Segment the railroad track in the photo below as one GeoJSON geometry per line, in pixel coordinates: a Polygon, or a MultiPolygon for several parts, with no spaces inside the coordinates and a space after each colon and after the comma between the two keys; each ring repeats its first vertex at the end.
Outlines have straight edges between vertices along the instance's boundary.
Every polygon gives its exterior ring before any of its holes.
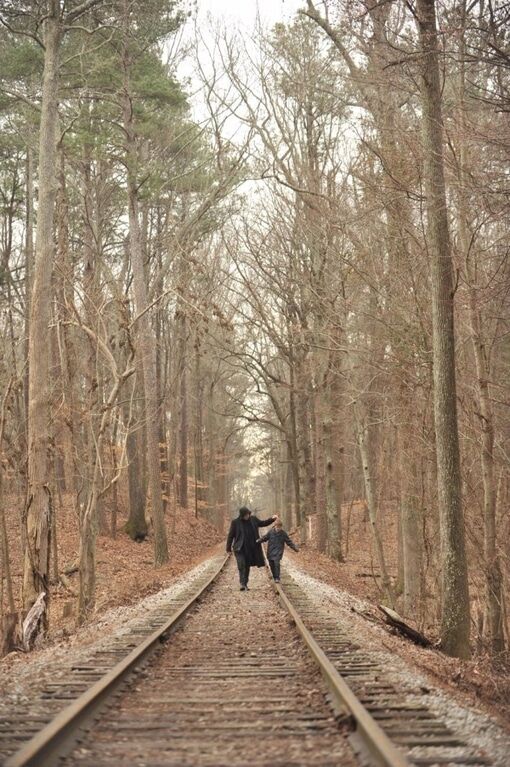
{"type": "Polygon", "coordinates": [[[59,751],[59,740],[72,740],[76,720],[59,732],[59,728],[70,714],[75,703],[83,713],[77,717],[81,721],[85,719],[89,697],[92,705],[96,696],[98,706],[115,685],[122,683],[129,671],[146,658],[152,649],[157,647],[167,633],[177,626],[182,618],[208,589],[226,562],[225,556],[216,556],[194,570],[184,584],[172,590],[172,596],[162,604],[149,609],[143,617],[130,622],[128,626],[115,633],[106,643],[102,641],[82,659],[60,670],[55,663],[50,666],[55,678],[36,691],[31,699],[9,700],[6,706],[0,706],[0,766],[17,762],[38,765],[43,763],[45,749],[59,751]],[[48,746],[43,744],[47,738],[48,746]]]}
{"type": "Polygon", "coordinates": [[[369,749],[376,759],[385,759],[385,755],[378,746],[388,740],[399,749],[406,763],[418,767],[465,765],[480,767],[493,763],[485,755],[481,754],[450,728],[428,705],[426,691],[389,679],[384,659],[378,653],[364,650],[361,639],[356,642],[335,615],[318,606],[316,601],[286,573],[281,585],[275,584],[281,600],[296,623],[313,653],[323,653],[329,661],[325,676],[339,674],[344,683],[338,691],[340,704],[350,710],[356,722],[356,734],[352,742],[360,742],[361,749],[369,749]]]}
{"type": "Polygon", "coordinates": [[[471,751],[415,697],[384,682],[384,670],[345,634],[331,615],[322,614],[299,586],[288,577],[275,589],[290,618],[290,622],[272,595],[265,572],[254,572],[252,590],[244,594],[236,590],[235,564],[219,557],[170,605],[153,613],[122,641],[72,669],[74,677],[46,691],[49,708],[42,714],[39,702],[23,720],[2,721],[3,732],[11,731],[21,748],[6,760],[5,767],[76,765],[83,767],[113,767],[122,764],[159,767],[288,767],[309,765],[353,767],[362,764],[402,767],[409,765],[486,765],[491,763],[471,751]],[[346,742],[349,734],[354,753],[346,742]]]}

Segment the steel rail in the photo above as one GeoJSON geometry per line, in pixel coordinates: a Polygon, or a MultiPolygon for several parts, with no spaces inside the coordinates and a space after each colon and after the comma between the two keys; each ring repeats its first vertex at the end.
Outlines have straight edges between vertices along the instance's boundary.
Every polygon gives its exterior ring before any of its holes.
{"type": "Polygon", "coordinates": [[[356,731],[377,767],[411,767],[412,763],[392,742],[363,705],[351,689],[322,649],[283,590],[279,583],[273,583],[281,601],[290,615],[306,645],[312,657],[319,667],[333,697],[336,708],[351,715],[356,725],[356,731]]]}
{"type": "Polygon", "coordinates": [[[126,679],[129,673],[157,647],[168,631],[175,628],[183,617],[211,585],[222,571],[229,558],[228,553],[212,575],[188,601],[170,616],[163,626],[153,632],[100,679],[62,711],[32,738],[6,760],[4,767],[53,767],[59,757],[66,755],[74,745],[79,731],[98,711],[115,691],[126,679]]]}

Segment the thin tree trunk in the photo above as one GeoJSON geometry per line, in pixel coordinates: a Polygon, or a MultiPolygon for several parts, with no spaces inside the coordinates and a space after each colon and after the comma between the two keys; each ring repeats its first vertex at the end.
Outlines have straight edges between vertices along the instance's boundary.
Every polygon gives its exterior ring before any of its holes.
{"type": "Polygon", "coordinates": [[[75,374],[73,364],[75,356],[71,347],[72,343],[69,337],[71,331],[69,326],[61,322],[65,317],[66,294],[73,283],[73,271],[70,263],[69,242],[69,214],[65,176],[64,155],[61,146],[59,152],[58,192],[56,204],[56,242],[57,248],[54,280],[55,284],[55,344],[58,351],[58,364],[60,380],[60,389],[59,393],[62,398],[62,413],[60,430],[66,493],[74,493],[76,500],[78,493],[76,482],[77,474],[73,439],[77,436],[74,428],[77,420],[74,407],[76,384],[73,378],[75,374]]]}
{"type": "MultiPolygon", "coordinates": [[[[146,483],[142,457],[144,453],[144,443],[142,426],[135,430],[133,426],[134,416],[126,410],[125,415],[126,427],[128,431],[126,445],[126,452],[128,463],[128,483],[129,513],[125,528],[126,533],[134,540],[138,542],[143,541],[147,535],[147,525],[145,517],[146,483]]],[[[139,388],[137,382],[134,382],[135,393],[139,388]]]]}
{"type": "MultiPolygon", "coordinates": [[[[168,349],[162,344],[165,337],[164,330],[164,307],[159,301],[154,319],[156,346],[156,367],[158,404],[160,416],[159,425],[160,465],[162,479],[163,505],[163,512],[165,517],[170,504],[171,492],[169,477],[168,452],[166,447],[167,419],[167,387],[168,349]]],[[[163,249],[161,244],[163,237],[163,232],[160,207],[157,208],[157,253],[158,275],[154,288],[155,294],[161,296],[164,292],[163,249]]],[[[147,238],[144,233],[144,244],[147,238]]]]}
{"type": "Polygon", "coordinates": [[[302,359],[296,377],[295,403],[296,407],[296,438],[298,454],[300,501],[303,540],[308,541],[310,537],[309,519],[315,508],[315,474],[312,459],[311,439],[310,408],[311,394],[309,388],[311,384],[304,371],[305,363],[302,359]]]}
{"type": "Polygon", "coordinates": [[[282,504],[283,504],[285,524],[287,529],[293,528],[296,524],[295,516],[293,510],[295,507],[295,493],[294,462],[289,438],[288,437],[285,444],[284,459],[284,483],[282,504]]]}
{"type": "MultiPolygon", "coordinates": [[[[26,224],[25,247],[25,355],[28,362],[29,356],[29,345],[31,302],[32,276],[34,263],[34,245],[33,241],[34,225],[34,160],[33,151],[29,137],[27,141],[26,174],[26,224]]],[[[29,363],[25,368],[24,380],[25,418],[25,438],[28,445],[28,431],[29,381],[29,363]]]]}
{"type": "MultiPolygon", "coordinates": [[[[116,539],[117,535],[117,523],[119,507],[118,498],[118,482],[114,481],[112,489],[112,505],[110,523],[110,534],[113,539],[116,539]]],[[[116,477],[119,473],[117,457],[117,448],[118,418],[115,421],[110,444],[110,448],[113,476],[116,477]]]]}
{"type": "Polygon", "coordinates": [[[203,385],[201,367],[201,356],[200,345],[198,341],[195,342],[195,368],[194,372],[195,400],[194,439],[195,469],[196,503],[197,513],[199,506],[202,510],[205,498],[204,477],[204,458],[203,435],[203,385]]]}
{"type": "Polygon", "coordinates": [[[125,532],[135,541],[140,542],[146,538],[148,533],[145,511],[147,487],[147,480],[144,457],[146,455],[144,425],[140,422],[141,416],[136,404],[138,400],[142,398],[142,387],[141,383],[142,375],[140,368],[140,360],[135,360],[137,372],[132,383],[129,402],[126,397],[123,407],[123,418],[125,427],[127,431],[126,448],[128,483],[128,519],[124,528],[125,532]]]}
{"type": "MultiPolygon", "coordinates": [[[[12,616],[15,612],[15,606],[10,561],[9,545],[3,496],[3,481],[2,460],[5,417],[6,404],[10,395],[13,381],[11,379],[4,394],[0,412],[0,550],[3,569],[0,578],[3,584],[4,574],[7,594],[8,610],[12,616]]],[[[0,606],[3,607],[3,597],[0,606]]]]}
{"type": "MultiPolygon", "coordinates": [[[[326,488],[328,527],[328,555],[340,562],[344,561],[342,553],[342,504],[344,492],[345,475],[344,456],[344,430],[342,406],[342,380],[341,361],[338,357],[339,353],[335,351],[334,358],[336,364],[328,373],[329,385],[328,389],[329,413],[325,423],[326,467],[326,488]]],[[[340,327],[336,326],[333,330],[332,334],[336,347],[340,348],[342,337],[340,327]]]]}
{"type": "Polygon", "coordinates": [[[49,377],[49,350],[47,341],[51,316],[51,282],[54,254],[53,223],[56,191],[55,169],[56,165],[56,137],[58,110],[57,100],[60,38],[61,34],[59,23],[60,3],[53,1],[44,23],[44,41],[45,47],[41,111],[39,154],[39,193],[34,274],[30,315],[29,352],[28,476],[28,485],[26,515],[26,541],[23,583],[23,607],[27,613],[40,594],[46,593],[45,606],[39,628],[34,634],[34,638],[47,629],[48,592],[51,526],[51,493],[49,485],[48,456],[50,438],[49,427],[50,384],[49,377]]]}
{"type": "MultiPolygon", "coordinates": [[[[179,495],[178,499],[179,505],[183,508],[187,508],[188,504],[188,381],[186,359],[186,319],[184,314],[179,317],[180,381],[180,389],[179,410],[180,414],[179,435],[179,495]]],[[[183,309],[181,306],[181,312],[183,313],[183,309]]]]}
{"type": "MultiPolygon", "coordinates": [[[[98,230],[93,201],[91,145],[86,138],[83,148],[81,168],[82,172],[82,187],[83,207],[82,212],[83,268],[83,284],[85,312],[86,321],[90,329],[97,333],[98,321],[101,303],[100,274],[100,261],[98,257],[98,230]]],[[[86,341],[87,351],[87,361],[85,369],[86,381],[86,415],[85,439],[86,443],[86,465],[84,469],[85,484],[84,495],[90,503],[92,477],[96,460],[97,432],[103,401],[101,363],[95,339],[89,336],[86,341]]],[[[97,506],[92,513],[97,519],[98,528],[101,534],[105,534],[107,529],[103,511],[103,501],[96,495],[97,506]]],[[[91,133],[92,127],[89,113],[86,128],[91,133]]]]}
{"type": "Polygon", "coordinates": [[[215,525],[218,517],[218,505],[220,501],[218,490],[217,474],[219,446],[218,445],[218,426],[215,414],[214,387],[211,383],[208,392],[207,415],[208,449],[208,466],[207,473],[208,481],[207,496],[208,520],[215,525]]]}
{"type": "Polygon", "coordinates": [[[121,375],[117,375],[112,387],[107,401],[104,406],[97,434],[97,444],[88,500],[81,518],[79,563],[80,579],[79,602],[78,608],[79,622],[83,623],[93,609],[95,604],[97,519],[96,510],[100,492],[101,460],[103,442],[105,433],[111,414],[112,409],[116,401],[122,384],[134,370],[128,370],[121,375]]]}
{"type": "Polygon", "coordinates": [[[129,233],[131,259],[135,297],[137,334],[138,339],[137,350],[143,375],[146,415],[147,463],[154,533],[154,565],[158,567],[169,561],[167,538],[163,509],[159,445],[159,417],[156,366],[156,355],[155,340],[153,335],[147,310],[148,306],[147,289],[143,259],[138,211],[136,180],[133,169],[136,168],[136,149],[133,125],[132,105],[128,96],[130,84],[126,83],[126,92],[124,108],[124,125],[127,135],[128,177],[129,233]]]}
{"type": "Polygon", "coordinates": [[[482,436],[481,454],[482,476],[484,495],[484,561],[487,620],[485,624],[492,651],[497,653],[504,650],[504,642],[502,612],[502,571],[496,543],[496,501],[494,443],[494,419],[491,399],[489,393],[490,367],[487,357],[487,351],[481,329],[481,318],[477,307],[474,287],[472,282],[469,287],[469,307],[472,330],[472,339],[476,368],[478,396],[482,436]]]}
{"type": "Polygon", "coordinates": [[[464,524],[462,506],[460,460],[457,417],[454,330],[454,309],[451,248],[447,215],[444,173],[441,94],[436,23],[435,0],[417,0],[417,19],[422,55],[422,95],[426,201],[431,270],[434,384],[434,411],[437,452],[438,490],[440,514],[442,581],[441,646],[448,654],[464,658],[469,658],[470,610],[464,524]]]}
{"type": "Polygon", "coordinates": [[[367,428],[363,423],[358,423],[358,442],[362,464],[366,501],[372,534],[376,550],[377,558],[381,573],[381,584],[386,597],[391,607],[394,608],[395,604],[394,596],[386,564],[382,542],[378,527],[376,501],[376,491],[374,484],[370,447],[367,440],[367,428]]]}
{"type": "Polygon", "coordinates": [[[317,522],[317,547],[320,552],[325,552],[327,551],[330,528],[326,507],[326,450],[324,429],[325,407],[326,409],[325,396],[326,392],[322,389],[317,393],[316,400],[316,404],[314,412],[314,426],[313,430],[314,446],[314,471],[316,479],[315,506],[315,510],[317,522]]]}
{"type": "MultiPolygon", "coordinates": [[[[496,489],[494,447],[495,430],[493,409],[489,388],[489,382],[492,378],[490,356],[483,330],[483,319],[477,300],[475,254],[470,252],[472,243],[469,222],[468,197],[467,186],[469,182],[468,169],[468,151],[466,143],[467,128],[465,116],[466,107],[465,98],[465,45],[464,41],[465,27],[463,22],[463,33],[460,43],[460,89],[458,150],[459,160],[458,174],[459,188],[458,200],[459,222],[459,240],[466,266],[468,289],[468,303],[472,343],[476,370],[478,401],[482,440],[481,449],[481,461],[484,498],[484,555],[486,606],[487,613],[485,626],[492,651],[496,653],[503,651],[505,647],[502,608],[503,593],[501,564],[497,548],[496,523],[496,489]]],[[[466,9],[464,1],[462,11],[465,16],[466,9]]]]}
{"type": "Polygon", "coordinates": [[[301,495],[301,491],[299,461],[299,453],[297,437],[296,395],[295,388],[295,380],[294,359],[291,353],[289,374],[290,382],[289,405],[290,435],[289,448],[289,458],[291,462],[292,475],[294,495],[294,518],[296,527],[301,528],[303,521],[301,495]]]}
{"type": "Polygon", "coordinates": [[[404,409],[404,423],[401,429],[401,465],[402,469],[401,484],[401,522],[403,573],[403,605],[404,615],[408,617],[416,617],[421,607],[423,564],[423,523],[422,512],[418,495],[418,485],[415,438],[415,432],[411,418],[410,403],[406,403],[410,406],[404,409]]]}
{"type": "Polygon", "coordinates": [[[341,561],[341,555],[339,529],[339,503],[337,489],[335,465],[333,454],[334,449],[332,433],[332,425],[330,419],[326,419],[323,424],[323,430],[325,445],[326,489],[326,504],[327,538],[328,554],[337,561],[341,561]]]}

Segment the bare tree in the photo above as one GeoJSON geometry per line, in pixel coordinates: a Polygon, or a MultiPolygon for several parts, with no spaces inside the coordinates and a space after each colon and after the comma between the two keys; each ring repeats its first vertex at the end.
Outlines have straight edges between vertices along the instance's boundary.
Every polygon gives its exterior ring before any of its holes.
{"type": "Polygon", "coordinates": [[[462,504],[456,392],[454,317],[454,290],[444,174],[441,95],[435,5],[435,0],[417,0],[417,19],[422,55],[421,61],[426,204],[430,247],[434,373],[434,409],[437,452],[438,484],[441,526],[442,566],[442,601],[441,638],[442,646],[447,653],[461,657],[469,657],[470,612],[464,526],[462,504]]]}

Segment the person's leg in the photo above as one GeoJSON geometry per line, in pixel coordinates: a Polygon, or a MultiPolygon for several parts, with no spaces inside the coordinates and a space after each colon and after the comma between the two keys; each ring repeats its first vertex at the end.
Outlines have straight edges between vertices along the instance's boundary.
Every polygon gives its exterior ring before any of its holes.
{"type": "Polygon", "coordinates": [[[275,561],[271,559],[268,560],[273,579],[277,577],[275,573],[275,561]]]}
{"type": "Polygon", "coordinates": [[[247,575],[246,570],[247,566],[244,554],[241,552],[235,552],[235,554],[239,575],[240,587],[244,589],[247,584],[247,575]]]}
{"type": "Polygon", "coordinates": [[[248,584],[250,572],[250,569],[251,565],[247,564],[246,563],[245,570],[245,587],[248,588],[248,584]]]}
{"type": "Polygon", "coordinates": [[[274,560],[274,577],[275,581],[279,582],[280,580],[280,559],[276,559],[278,560],[274,560]]]}

